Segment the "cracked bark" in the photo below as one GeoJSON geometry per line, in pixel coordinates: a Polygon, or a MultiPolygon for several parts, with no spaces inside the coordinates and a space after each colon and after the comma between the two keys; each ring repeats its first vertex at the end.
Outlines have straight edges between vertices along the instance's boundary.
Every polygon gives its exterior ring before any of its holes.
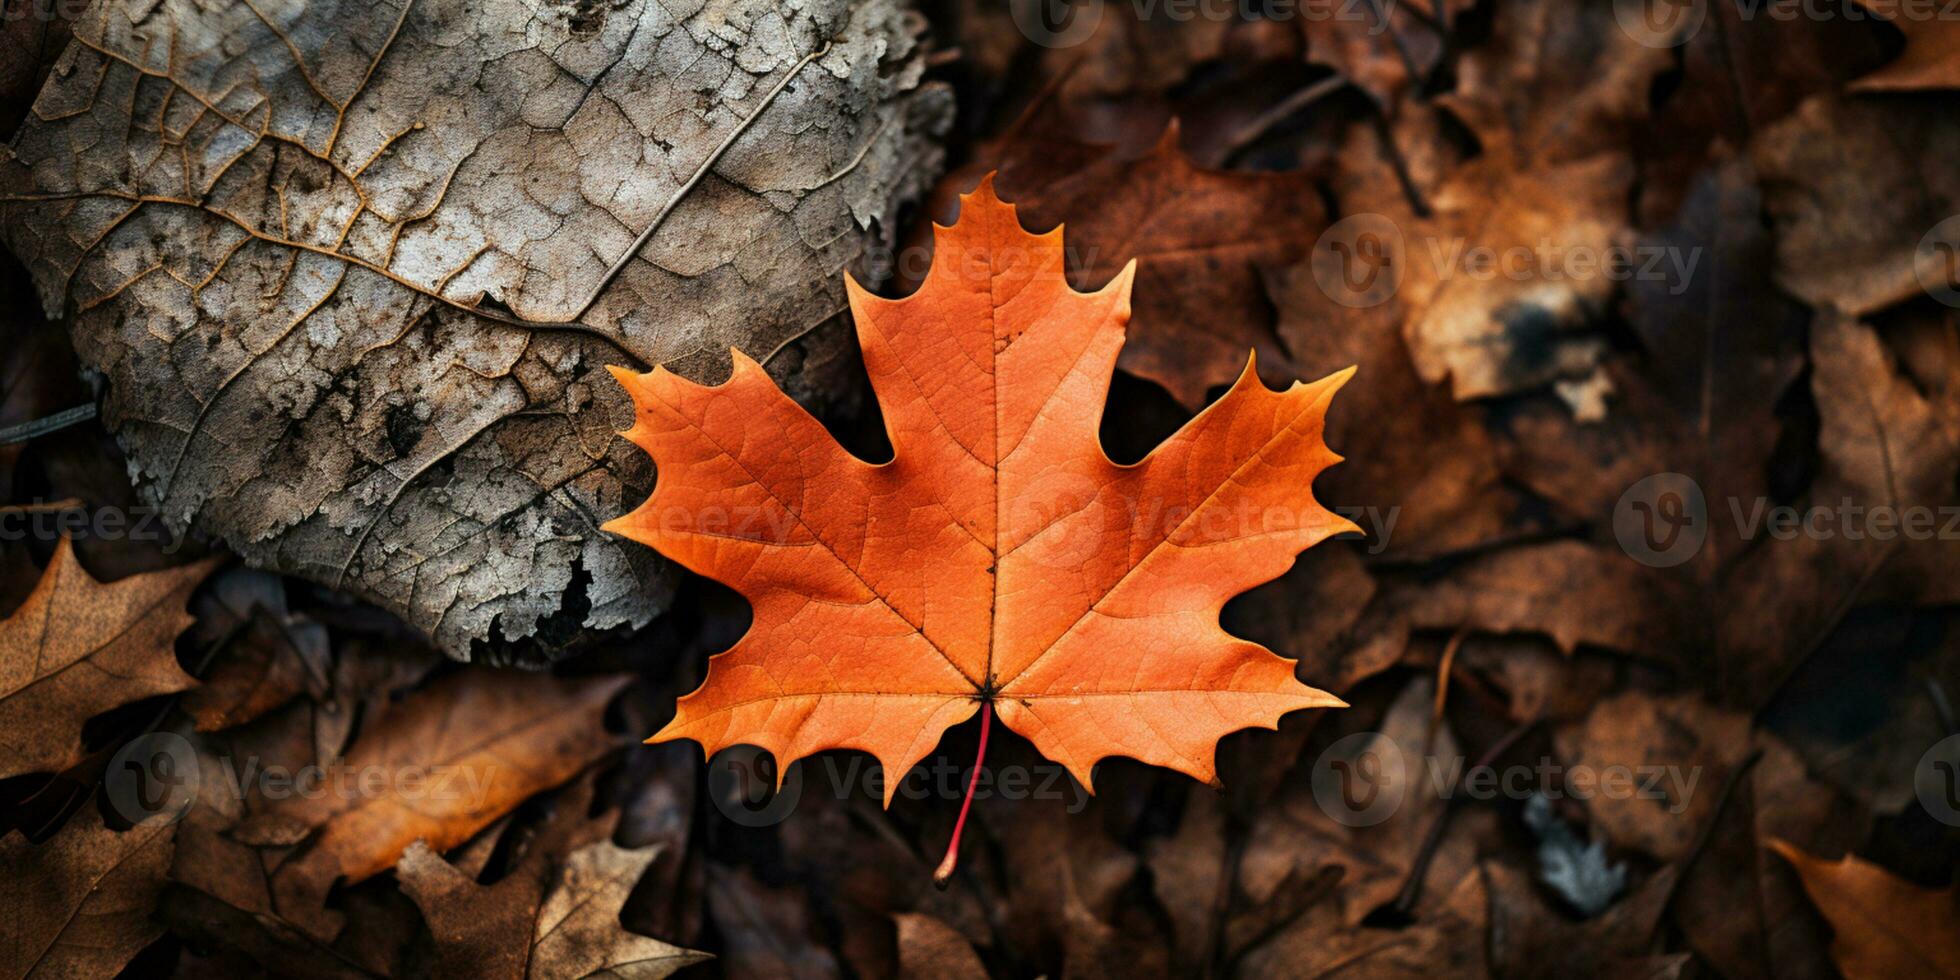
{"type": "Polygon", "coordinates": [[[819,396],[844,332],[805,334],[843,307],[841,272],[891,236],[894,212],[936,176],[950,95],[920,81],[919,20],[895,0],[630,0],[616,3],[268,1],[204,6],[184,0],[118,0],[91,8],[0,164],[0,234],[31,268],[49,316],[67,316],[82,358],[109,381],[102,414],[129,453],[131,476],[174,526],[216,534],[254,564],[347,589],[397,612],[457,657],[538,659],[584,632],[643,625],[668,599],[667,568],[652,552],[604,536],[594,526],[645,495],[653,475],[643,456],[613,437],[632,415],[603,365],[660,363],[702,382],[723,379],[731,345],[758,357],[801,348],[771,365],[796,394],[819,396]]]}

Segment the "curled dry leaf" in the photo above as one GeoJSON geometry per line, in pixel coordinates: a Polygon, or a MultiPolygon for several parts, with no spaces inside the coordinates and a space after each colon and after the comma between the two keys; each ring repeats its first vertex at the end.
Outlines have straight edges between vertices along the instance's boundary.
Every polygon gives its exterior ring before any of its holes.
{"type": "MultiPolygon", "coordinates": [[[[812,752],[844,747],[872,753],[889,773],[904,772],[930,752],[948,727],[988,709],[1087,786],[1097,760],[1119,754],[1211,781],[1218,738],[1244,727],[1273,727],[1285,712],[1342,702],[1295,679],[1295,663],[1223,631],[1218,612],[1227,599],[1284,572],[1302,549],[1355,526],[1321,507],[1310,490],[1316,474],[1339,459],[1321,440],[1324,412],[1347,372],[1275,393],[1248,366],[1230,391],[1135,466],[1116,466],[1101,451],[1097,422],[1127,322],[1134,263],[1098,293],[1076,293],[1064,279],[1061,229],[1033,236],[986,182],[963,200],[960,222],[937,233],[932,271],[914,296],[893,302],[853,288],[853,314],[896,458],[880,466],[852,457],[745,356],[726,385],[707,389],[666,372],[618,373],[639,409],[629,437],[655,457],[663,475],[645,505],[607,526],[745,594],[755,611],[749,634],[711,662],[707,679],[654,739],[694,738],[709,752],[744,742],[774,753],[781,769],[812,752]]],[[[901,781],[886,780],[886,803],[901,781]]]]}
{"type": "Polygon", "coordinates": [[[1881,68],[1856,80],[1851,89],[1864,92],[1893,92],[1938,89],[1960,89],[1960,24],[1950,11],[1942,9],[1935,15],[1929,15],[1930,8],[1903,7],[1894,0],[1856,0],[1861,5],[1905,34],[1906,47],[1898,57],[1881,68]]]}
{"type": "Polygon", "coordinates": [[[150,915],[164,886],[173,851],[173,828],[169,819],[153,818],[120,833],[108,828],[93,807],[87,807],[50,841],[35,846],[17,832],[0,838],[0,977],[12,980],[20,978],[112,976],[163,931],[150,915]]]}
{"type": "Polygon", "coordinates": [[[252,563],[356,592],[428,631],[451,655],[537,633],[550,645],[584,630],[644,624],[666,599],[657,561],[595,530],[650,478],[643,460],[615,440],[603,362],[663,363],[702,379],[717,372],[730,344],[767,356],[843,309],[837,273],[885,235],[896,202],[914,195],[939,162],[930,138],[950,110],[944,90],[919,86],[918,25],[892,0],[766,5],[720,0],[679,7],[650,0],[596,5],[304,2],[222,4],[110,2],[92,6],[0,168],[7,242],[29,265],[50,316],[68,311],[82,359],[109,379],[103,417],[123,442],[142,490],[172,525],[214,532],[252,563]]]}
{"type": "Polygon", "coordinates": [[[182,691],[198,684],[175,659],[174,640],[192,622],[184,607],[189,593],[211,570],[212,562],[132,576],[107,585],[96,582],[76,560],[70,542],[64,537],[39,582],[20,609],[0,623],[0,779],[30,772],[61,770],[81,758],[81,723],[100,712],[148,697],[182,691]]]}
{"type": "MultiPolygon", "coordinates": [[[[601,838],[564,855],[555,855],[539,840],[519,867],[495,885],[482,885],[434,853],[425,843],[417,842],[404,853],[396,873],[405,891],[422,910],[437,941],[438,976],[489,980],[616,975],[656,980],[710,956],[622,930],[618,911],[660,848],[624,849],[601,838]]],[[[563,813],[553,822],[582,823],[584,813],[563,813]]]]}
{"type": "Polygon", "coordinates": [[[1952,888],[1937,891],[1916,886],[1848,853],[1836,863],[1817,858],[1783,840],[1768,843],[1800,872],[1807,892],[1836,932],[1831,954],[1847,980],[1879,980],[1898,977],[1960,978],[1960,907],[1952,888]]]}

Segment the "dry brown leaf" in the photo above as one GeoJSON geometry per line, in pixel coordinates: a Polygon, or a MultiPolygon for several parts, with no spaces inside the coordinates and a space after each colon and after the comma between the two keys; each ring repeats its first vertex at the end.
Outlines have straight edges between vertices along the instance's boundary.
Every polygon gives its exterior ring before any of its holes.
{"type": "Polygon", "coordinates": [[[1447,977],[1485,975],[1484,935],[1488,911],[1478,859],[1479,841],[1495,832],[1493,811],[1458,807],[1424,867],[1424,880],[1412,907],[1400,909],[1415,922],[1401,929],[1385,928],[1370,918],[1402,897],[1432,831],[1450,808],[1438,794],[1424,749],[1439,761],[1460,758],[1459,746],[1446,726],[1427,738],[1436,686],[1426,674],[1407,683],[1391,703],[1364,751],[1402,760],[1401,770],[1389,764],[1372,783],[1387,799],[1400,801],[1379,823],[1354,828],[1337,822],[1312,789],[1312,778],[1293,780],[1287,796],[1261,812],[1243,851],[1238,876],[1244,914],[1227,931],[1227,953],[1243,956],[1244,970],[1255,976],[1322,975],[1348,968],[1364,971],[1377,966],[1388,976],[1432,975],[1447,977]],[[1269,906],[1286,904],[1289,885],[1312,884],[1329,872],[1338,884],[1323,901],[1309,891],[1310,907],[1291,921],[1263,923],[1270,936],[1249,928],[1269,906]]]}
{"type": "Polygon", "coordinates": [[[1960,153],[1960,124],[1947,105],[1935,100],[1893,99],[1848,100],[1824,94],[1805,101],[1793,114],[1759,132],[1749,150],[1762,177],[1765,201],[1776,230],[1777,284],[1814,307],[1834,306],[1852,315],[1864,315],[1923,293],[1924,283],[1951,272],[1941,268],[1939,250],[1921,247],[1924,238],[1960,207],[1960,172],[1941,163],[1960,153]]]}
{"type": "Polygon", "coordinates": [[[1906,39],[1906,47],[1901,54],[1878,70],[1860,77],[1849,86],[1851,90],[1865,92],[1905,92],[1935,89],[1960,89],[1960,20],[1950,8],[1923,4],[1902,4],[1897,0],[1856,0],[1859,4],[1902,32],[1906,39]]]}
{"type": "Polygon", "coordinates": [[[185,710],[193,715],[199,731],[216,731],[242,724],[278,707],[306,689],[310,681],[323,674],[311,668],[324,666],[326,650],[323,643],[302,654],[291,636],[267,618],[253,618],[227,655],[184,703],[185,710]],[[309,655],[323,655],[309,663],[309,655]]]}
{"type": "Polygon", "coordinates": [[[1699,27],[1680,47],[1680,79],[1672,85],[1657,87],[1655,109],[1636,134],[1641,170],[1638,207],[1643,229],[1672,223],[1709,164],[1747,145],[1753,133],[1786,116],[1809,96],[1834,91],[1884,60],[1877,33],[1864,24],[1841,17],[1765,17],[1745,6],[1732,3],[1680,4],[1670,0],[1648,0],[1663,22],[1669,6],[1686,13],[1705,13],[1699,27]]]}
{"type": "Polygon", "coordinates": [[[893,916],[898,932],[899,976],[908,980],[985,980],[989,975],[972,946],[958,931],[933,916],[917,913],[903,913],[893,916]]]}
{"type": "Polygon", "coordinates": [[[1718,707],[1695,695],[1660,698],[1629,690],[1602,701],[1582,723],[1560,729],[1555,735],[1559,756],[1563,763],[1602,771],[1614,765],[1658,773],[1649,793],[1623,798],[1600,794],[1584,802],[1590,816],[1617,847],[1641,851],[1662,862],[1677,862],[1692,856],[1695,840],[1717,815],[1722,783],[1754,752],[1762,753],[1747,774],[1762,810],[1763,835],[1790,837],[1818,846],[1850,840],[1858,830],[1848,811],[1827,787],[1808,778],[1802,761],[1776,738],[1754,731],[1748,715],[1718,707]]]}
{"type": "Polygon", "coordinates": [[[274,905],[297,925],[316,936],[329,939],[339,930],[339,918],[322,907],[336,881],[358,882],[393,866],[404,850],[418,839],[443,850],[459,844],[534,794],[564,782],[618,744],[601,723],[605,706],[627,681],[618,677],[560,679],[511,670],[473,669],[449,675],[413,695],[360,734],[343,758],[328,769],[321,791],[278,798],[231,830],[230,837],[255,846],[299,846],[271,875],[274,905]]]}
{"type": "Polygon", "coordinates": [[[1394,3],[1323,3],[1302,6],[1303,15],[1293,19],[1307,43],[1306,60],[1331,66],[1386,106],[1395,103],[1418,78],[1410,78],[1411,67],[1423,73],[1435,70],[1444,54],[1446,28],[1474,5],[1473,0],[1408,0],[1394,3]]]}
{"type": "Polygon", "coordinates": [[[16,832],[0,838],[0,951],[0,976],[9,980],[116,975],[128,961],[163,931],[151,916],[171,862],[174,828],[168,818],[153,818],[121,833],[108,828],[93,806],[82,809],[53,839],[36,846],[16,832]]]}
{"type": "Polygon", "coordinates": [[[1522,400],[1501,415],[1504,470],[1571,513],[1609,522],[1627,489],[1651,475],[1670,472],[1688,475],[1702,490],[1711,512],[1697,562],[1676,575],[1699,583],[1707,600],[1719,588],[1721,574],[1743,549],[1728,501],[1751,502],[1770,493],[1771,455],[1786,427],[1777,407],[1802,369],[1804,310],[1773,287],[1770,277],[1771,241],[1762,225],[1760,197],[1748,166],[1730,160],[1697,178],[1672,226],[1642,238],[1641,245],[1695,256],[1695,273],[1686,282],[1639,280],[1627,284],[1631,327],[1643,347],[1640,355],[1611,358],[1604,367],[1615,389],[1604,420],[1576,421],[1566,406],[1549,397],[1522,400]]]}
{"type": "Polygon", "coordinates": [[[1679,661],[1681,631],[1675,615],[1692,596],[1677,579],[1638,563],[1621,552],[1577,541],[1562,540],[1505,549],[1468,559],[1438,579],[1405,588],[1403,598],[1411,623],[1420,628],[1447,630],[1466,628],[1495,633],[1530,632],[1546,634],[1569,657],[1582,643],[1669,663],[1679,661]]]}
{"type": "Polygon", "coordinates": [[[1418,923],[1399,929],[1354,928],[1341,923],[1337,905],[1323,903],[1310,908],[1287,935],[1292,939],[1249,953],[1238,975],[1254,978],[1328,977],[1349,975],[1402,980],[1468,980],[1493,976],[1486,962],[1485,935],[1489,902],[1483,877],[1472,873],[1444,886],[1448,889],[1418,923]]]}
{"type": "Polygon", "coordinates": [[[604,364],[637,359],[712,379],[734,344],[762,359],[843,309],[840,271],[890,232],[894,208],[931,178],[950,101],[938,86],[920,87],[919,25],[892,0],[764,6],[738,1],[580,5],[253,2],[218,6],[105,0],[75,25],[75,40],[0,168],[6,240],[31,268],[50,316],[72,308],[77,349],[109,379],[103,417],[120,436],[144,491],[176,529],[191,524],[220,536],[253,563],[356,592],[426,630],[453,656],[542,632],[546,648],[580,631],[646,623],[667,597],[657,561],[596,531],[650,475],[641,457],[618,441],[604,364]]]}
{"type": "Polygon", "coordinates": [[[1903,977],[1960,978],[1960,907],[1952,887],[1936,891],[1914,885],[1848,853],[1835,863],[1820,859],[1783,840],[1768,843],[1798,870],[1813,901],[1831,923],[1835,934],[1831,954],[1847,980],[1886,980],[1903,977]]]}
{"type": "Polygon", "coordinates": [[[1226,804],[1219,794],[1193,792],[1188,795],[1175,834],[1151,841],[1145,851],[1153,892],[1171,920],[1175,968],[1187,975],[1201,972],[1210,964],[1217,937],[1220,892],[1227,869],[1226,804]]]}
{"type": "Polygon", "coordinates": [[[1490,953],[1494,975],[1521,980],[1561,980],[1574,976],[1600,977],[1615,980],[1663,980],[1678,978],[1692,954],[1652,954],[1654,929],[1674,888],[1675,869],[1662,869],[1596,918],[1573,924],[1538,897],[1527,874],[1498,863],[1484,865],[1490,891],[1490,953]]]}
{"type": "Polygon", "coordinates": [[[1432,384],[1448,377],[1459,400],[1504,394],[1590,373],[1606,346],[1593,327],[1617,287],[1602,267],[1567,267],[1577,252],[1605,256],[1612,247],[1630,245],[1628,203],[1635,175],[1629,126],[1645,116],[1651,80],[1672,62],[1667,48],[1645,45],[1618,27],[1611,5],[1571,4],[1555,0],[1525,0],[1498,10],[1493,43],[1464,54],[1457,91],[1437,100],[1466,124],[1481,143],[1482,154],[1448,175],[1431,197],[1435,217],[1402,222],[1402,247],[1390,259],[1400,264],[1402,298],[1410,313],[1404,328],[1419,372],[1432,384]],[[1476,249],[1490,249],[1498,265],[1479,272],[1476,249]]]}
{"type": "Polygon", "coordinates": [[[1672,906],[1672,919],[1692,947],[1731,978],[1818,977],[1824,954],[1816,923],[1802,901],[1794,875],[1761,849],[1770,837],[1794,838],[1812,847],[1844,847],[1863,836],[1864,823],[1847,800],[1808,774],[1802,760],[1784,743],[1753,728],[1749,716],[1712,705],[1697,695],[1655,698],[1632,690],[1603,700],[1582,723],[1557,729],[1554,746],[1562,763],[1603,773],[1619,765],[1651,785],[1629,798],[1599,793],[1583,803],[1590,817],[1616,848],[1640,852],[1671,865],[1686,861],[1672,906]]]}
{"type": "Polygon", "coordinates": [[[495,980],[606,975],[661,978],[709,956],[623,930],[618,920],[619,910],[660,848],[627,850],[607,839],[613,819],[587,822],[584,811],[591,793],[582,789],[558,801],[558,812],[517,868],[492,885],[483,885],[436,854],[421,840],[404,851],[396,872],[404,890],[421,909],[437,942],[437,977],[495,980]],[[580,839],[591,841],[565,851],[580,839]]]}
{"type": "Polygon", "coordinates": [[[740,980],[794,977],[815,980],[843,976],[832,952],[812,937],[811,904],[800,886],[765,887],[748,871],[710,865],[709,912],[724,940],[724,951],[717,964],[727,976],[740,980]]]}
{"type": "Polygon", "coordinates": [[[1328,499],[1363,507],[1361,522],[1372,535],[1362,546],[1371,555],[1403,560],[1430,558],[1472,549],[1512,534],[1524,501],[1503,479],[1496,445],[1474,406],[1460,405],[1445,390],[1425,384],[1415,371],[1401,329],[1404,309],[1392,294],[1370,295],[1375,304],[1351,307],[1339,302],[1342,257],[1325,241],[1315,247],[1309,261],[1269,275],[1268,291],[1281,313],[1277,330],[1303,375],[1317,376],[1352,364],[1366,381],[1329,410],[1329,443],[1340,446],[1350,459],[1325,477],[1328,499]]]}
{"type": "MultiPolygon", "coordinates": [[[[1717,624],[1718,682],[1737,703],[1761,704],[1779,692],[1793,670],[1816,650],[1852,608],[1873,602],[1936,603],[1953,601],[1951,542],[1939,539],[1940,508],[1953,506],[1960,467],[1960,433],[1947,428],[1946,416],[1898,365],[1873,328],[1827,308],[1810,324],[1811,388],[1819,413],[1820,473],[1799,506],[1799,533],[1772,536],[1750,512],[1758,501],[1738,501],[1742,515],[1711,513],[1711,520],[1754,522],[1761,542],[1739,563],[1724,595],[1724,614],[1717,624]],[[1892,516],[1882,537],[1870,521],[1879,508],[1890,508],[1892,516]],[[1913,514],[1919,530],[1908,534],[1906,520],[1913,514]],[[1802,520],[1809,520],[1816,533],[1802,530],[1802,520]]],[[[1731,503],[1711,501],[1711,510],[1731,503]]]]}
{"type": "Polygon", "coordinates": [[[81,758],[81,723],[100,712],[147,697],[185,690],[198,683],[178,666],[174,651],[175,636],[192,622],[184,607],[190,591],[212,571],[212,561],[134,576],[106,585],[96,582],[76,561],[70,541],[63,537],[34,591],[14,614],[0,623],[0,778],[65,768],[81,758]]]}

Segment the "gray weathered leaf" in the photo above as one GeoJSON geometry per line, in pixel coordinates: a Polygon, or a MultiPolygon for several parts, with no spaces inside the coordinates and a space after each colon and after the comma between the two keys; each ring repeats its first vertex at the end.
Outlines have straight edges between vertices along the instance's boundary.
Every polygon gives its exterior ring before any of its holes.
{"type": "MultiPolygon", "coordinates": [[[[641,454],[612,437],[631,415],[602,365],[661,362],[700,381],[726,375],[730,345],[767,358],[843,309],[841,271],[890,235],[894,210],[933,177],[950,102],[944,89],[920,83],[919,22],[894,0],[624,0],[551,4],[534,0],[240,0],[105,0],[88,11],[0,166],[0,234],[30,266],[49,315],[69,315],[82,359],[109,380],[103,415],[127,448],[133,477],[173,524],[215,533],[255,564],[348,589],[404,615],[456,656],[532,635],[553,646],[587,629],[644,624],[666,599],[665,569],[649,551],[602,535],[596,525],[644,494],[652,476],[641,454]]],[[[832,357],[813,339],[800,368],[774,364],[792,383],[832,357]]]]}

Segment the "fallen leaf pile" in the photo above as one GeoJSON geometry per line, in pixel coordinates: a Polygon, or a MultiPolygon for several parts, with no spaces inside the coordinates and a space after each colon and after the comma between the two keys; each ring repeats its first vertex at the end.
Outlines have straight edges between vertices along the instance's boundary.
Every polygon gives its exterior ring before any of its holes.
{"type": "Polygon", "coordinates": [[[0,37],[0,697],[0,976],[1465,977],[1960,978],[1960,181],[1957,28],[1915,5],[1435,0],[1345,4],[1000,3],[989,0],[308,3],[7,5],[0,37]]]}

